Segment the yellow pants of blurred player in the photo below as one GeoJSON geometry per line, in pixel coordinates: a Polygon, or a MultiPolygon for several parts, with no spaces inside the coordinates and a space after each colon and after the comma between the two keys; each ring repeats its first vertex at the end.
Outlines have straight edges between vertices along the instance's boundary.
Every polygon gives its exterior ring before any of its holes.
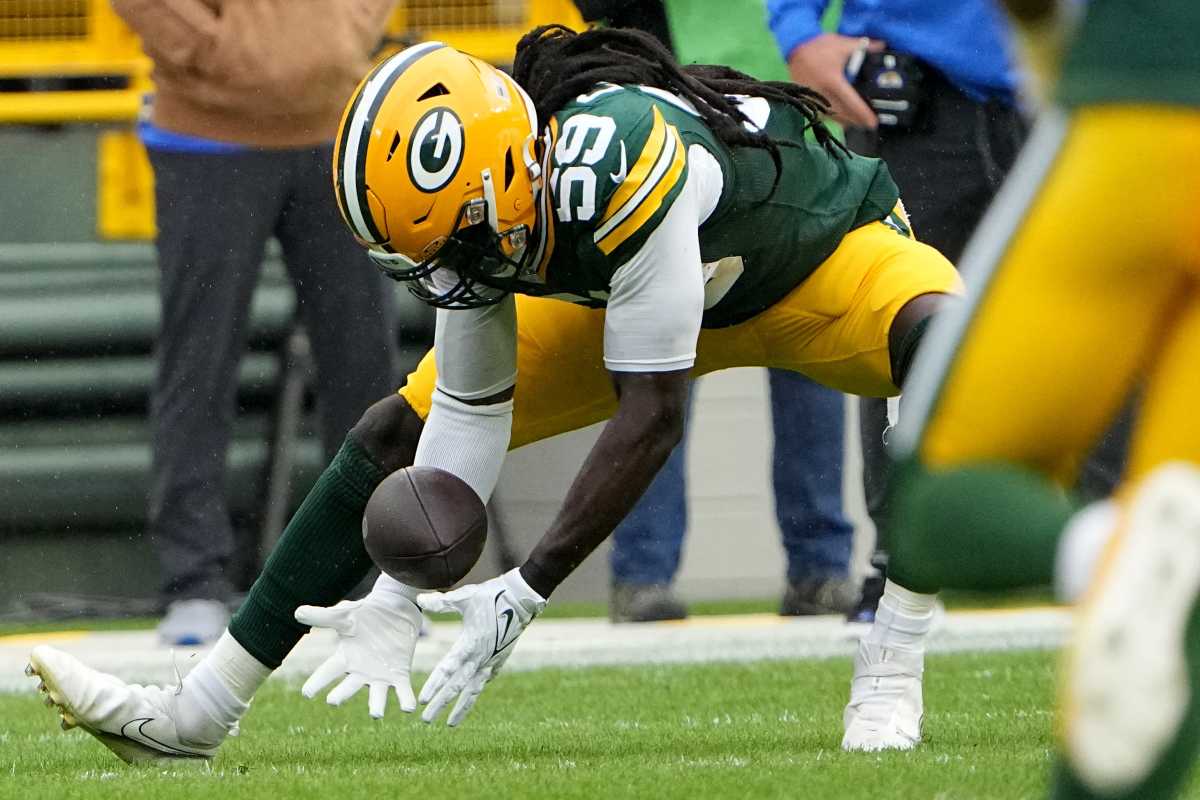
{"type": "Polygon", "coordinates": [[[964,324],[936,326],[914,368],[914,385],[937,387],[925,399],[910,391],[907,405],[920,417],[911,436],[902,421],[901,449],[910,441],[923,465],[932,470],[969,462],[1014,461],[1069,483],[1081,460],[1133,389],[1141,387],[1142,393],[1126,478],[1134,482],[1159,463],[1180,458],[1200,463],[1200,221],[1200,112],[1175,107],[1093,106],[1076,113],[1055,130],[1039,125],[1025,152],[962,262],[974,310],[959,317],[964,324]]]}
{"type": "MultiPolygon", "coordinates": [[[[896,395],[889,362],[888,333],[897,313],[910,300],[922,294],[961,291],[958,276],[952,265],[934,249],[907,237],[878,221],[849,232],[834,253],[819,268],[780,302],[744,323],[720,329],[703,329],[699,337],[694,375],[740,366],[767,366],[796,370],[841,391],[874,396],[896,395]]],[[[514,448],[608,418],[616,409],[616,397],[603,360],[604,311],[588,309],[559,300],[519,297],[517,307],[518,333],[518,363],[511,444],[514,448]]],[[[427,417],[436,376],[432,352],[428,353],[399,392],[422,418],[427,417]]]]}

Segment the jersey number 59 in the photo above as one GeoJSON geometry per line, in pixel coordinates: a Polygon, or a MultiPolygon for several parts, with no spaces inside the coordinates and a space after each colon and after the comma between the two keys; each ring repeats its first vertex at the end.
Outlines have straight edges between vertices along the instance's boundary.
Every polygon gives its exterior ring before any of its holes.
{"type": "Polygon", "coordinates": [[[591,220],[595,214],[597,180],[594,165],[603,159],[612,141],[617,126],[612,118],[586,114],[578,114],[569,118],[564,124],[553,154],[554,166],[550,175],[551,190],[558,201],[556,211],[559,221],[566,222],[591,220]]]}

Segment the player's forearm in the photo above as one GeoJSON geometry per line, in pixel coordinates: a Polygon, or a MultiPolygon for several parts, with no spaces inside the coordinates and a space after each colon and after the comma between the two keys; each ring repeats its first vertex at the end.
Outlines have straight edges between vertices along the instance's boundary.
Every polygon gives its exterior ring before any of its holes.
{"type": "Polygon", "coordinates": [[[684,408],[683,404],[647,418],[635,407],[623,406],[603,430],[570,489],[557,518],[521,568],[522,577],[536,591],[545,598],[606,538],[637,502],[682,437],[684,408]]]}

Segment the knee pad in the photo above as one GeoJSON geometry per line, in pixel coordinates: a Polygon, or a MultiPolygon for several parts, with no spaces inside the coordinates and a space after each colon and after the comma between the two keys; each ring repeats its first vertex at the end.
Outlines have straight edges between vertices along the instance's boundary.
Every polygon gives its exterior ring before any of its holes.
{"type": "Polygon", "coordinates": [[[919,345],[934,316],[930,315],[919,321],[889,350],[890,363],[894,384],[898,387],[903,387],[919,345]]]}
{"type": "Polygon", "coordinates": [[[397,394],[392,394],[369,407],[348,434],[367,454],[375,464],[389,473],[396,470],[412,465],[423,424],[420,418],[403,397],[397,394]]]}

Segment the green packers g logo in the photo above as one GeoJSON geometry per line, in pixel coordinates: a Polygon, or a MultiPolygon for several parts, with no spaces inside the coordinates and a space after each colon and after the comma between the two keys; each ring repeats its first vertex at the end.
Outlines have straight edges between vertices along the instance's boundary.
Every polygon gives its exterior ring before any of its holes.
{"type": "Polygon", "coordinates": [[[419,190],[429,193],[436,192],[448,184],[454,177],[462,162],[464,143],[462,123],[458,116],[448,107],[438,107],[429,111],[420,118],[409,140],[407,159],[409,174],[414,184],[419,190]]]}

